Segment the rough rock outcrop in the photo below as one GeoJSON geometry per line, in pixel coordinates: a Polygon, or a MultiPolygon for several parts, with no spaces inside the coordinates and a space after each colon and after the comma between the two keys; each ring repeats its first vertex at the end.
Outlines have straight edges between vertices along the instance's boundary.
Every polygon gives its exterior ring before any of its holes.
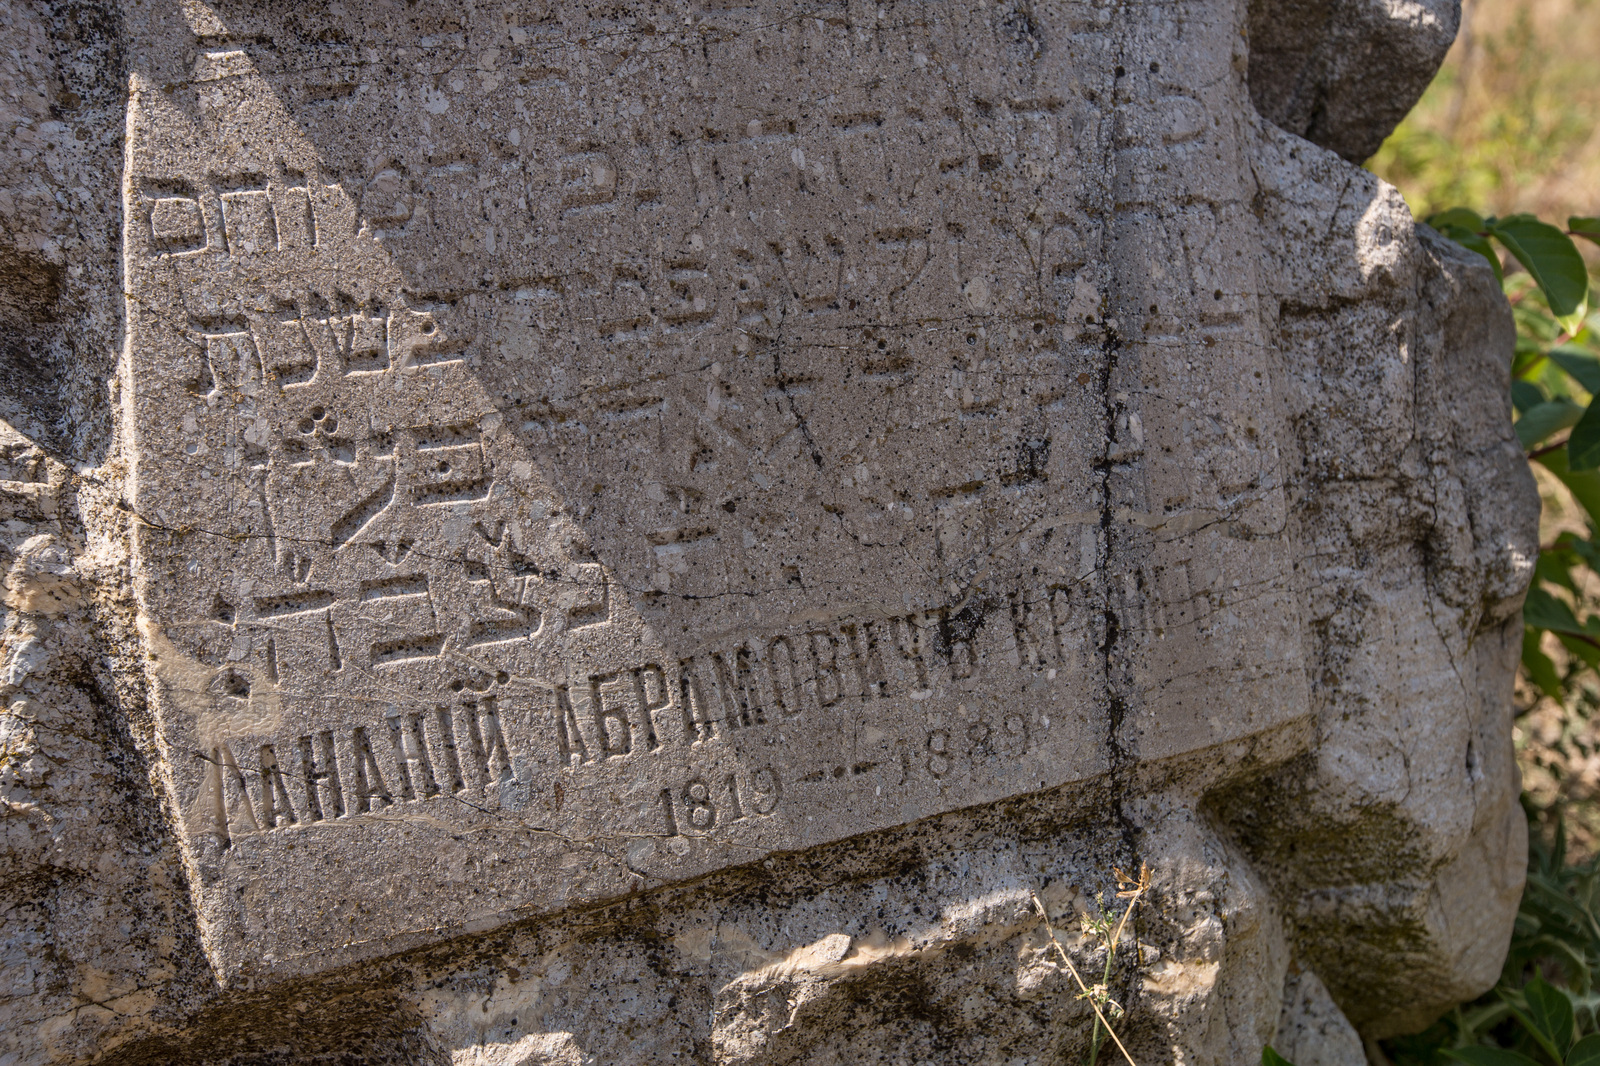
{"type": "Polygon", "coordinates": [[[1453,14],[1223,5],[512,5],[492,10],[376,1],[287,6],[163,1],[6,8],[4,264],[3,633],[0,639],[0,1058],[14,1062],[999,1063],[1082,1055],[1094,1021],[1072,972],[1106,986],[1117,1031],[1137,1062],[1248,1063],[1271,1040],[1301,1065],[1361,1063],[1362,1041],[1413,1030],[1495,978],[1520,890],[1525,846],[1510,739],[1510,693],[1539,505],[1509,423],[1510,317],[1484,264],[1414,223],[1397,193],[1355,166],[1420,92],[1453,32],[1453,14]],[[1118,943],[1099,925],[1144,867],[1150,883],[1118,943]]]}

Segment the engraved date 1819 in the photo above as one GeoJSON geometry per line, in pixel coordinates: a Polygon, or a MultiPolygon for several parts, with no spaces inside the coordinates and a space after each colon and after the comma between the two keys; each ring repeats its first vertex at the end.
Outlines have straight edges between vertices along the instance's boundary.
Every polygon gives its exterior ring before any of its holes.
{"type": "Polygon", "coordinates": [[[717,783],[698,777],[687,782],[679,789],[661,789],[659,798],[667,836],[702,835],[752,816],[769,816],[775,811],[781,799],[782,787],[778,773],[770,767],[756,770],[743,780],[741,773],[729,773],[717,783]]]}

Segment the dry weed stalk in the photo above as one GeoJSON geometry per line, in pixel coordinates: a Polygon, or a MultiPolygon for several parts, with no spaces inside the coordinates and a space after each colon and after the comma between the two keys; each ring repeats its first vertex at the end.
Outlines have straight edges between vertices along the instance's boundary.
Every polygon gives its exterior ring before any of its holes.
{"type": "MultiPolygon", "coordinates": [[[[1100,1000],[1109,998],[1105,983],[1089,987],[1057,938],[1042,899],[1036,890],[1031,897],[1049,939],[1080,989],[1079,998],[1088,1000],[1095,1013],[1098,1026],[1102,1026],[1130,1066],[1138,1066],[1115,1032],[1102,1009],[1100,1000]]],[[[1141,863],[1139,876],[1135,879],[1116,867],[1112,870],[1119,886],[1132,886],[1117,890],[1116,898],[1129,900],[1127,905],[1107,943],[1108,954],[1106,972],[1108,980],[1118,944],[1135,907],[1151,884],[1151,872],[1147,863],[1141,863]]],[[[1098,1030],[1089,1062],[1098,1057],[1098,1030]]]]}

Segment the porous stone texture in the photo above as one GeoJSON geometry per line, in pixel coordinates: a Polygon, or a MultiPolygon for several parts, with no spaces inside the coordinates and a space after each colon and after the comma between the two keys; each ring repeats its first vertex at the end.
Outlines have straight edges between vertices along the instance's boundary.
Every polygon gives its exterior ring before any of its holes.
{"type": "Polygon", "coordinates": [[[1106,986],[1116,1030],[1136,1062],[1251,1063],[1271,1041],[1299,1064],[1360,1064],[1363,1042],[1416,1029],[1495,979],[1520,890],[1525,848],[1510,741],[1510,696],[1539,509],[1506,399],[1512,322],[1485,264],[1414,223],[1397,193],[1355,166],[1412,102],[1453,36],[1453,12],[1338,6],[1022,4],[284,4],[154,2],[3,7],[4,182],[3,554],[0,1058],[7,1062],[1018,1063],[1082,1057],[1095,1020],[1075,978],[1106,986]],[[1114,920],[1143,868],[1150,884],[1117,939],[1114,920]]]}

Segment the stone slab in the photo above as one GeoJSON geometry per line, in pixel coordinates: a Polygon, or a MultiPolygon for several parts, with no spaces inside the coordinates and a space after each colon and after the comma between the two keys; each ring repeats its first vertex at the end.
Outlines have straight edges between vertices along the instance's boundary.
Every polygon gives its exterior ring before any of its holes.
{"type": "MultiPolygon", "coordinates": [[[[641,8],[621,18],[560,4],[459,22],[446,12],[355,5],[282,16],[140,9],[125,178],[128,347],[123,390],[138,530],[136,574],[167,785],[192,871],[208,953],[225,982],[311,972],[954,810],[1078,782],[1302,722],[1306,714],[1272,442],[1236,432],[1270,404],[1249,294],[1218,227],[1186,268],[1194,233],[1153,218],[1107,229],[1115,205],[1138,204],[1141,161],[1111,155],[1108,105],[1123,74],[1099,9],[1066,5],[1042,28],[958,4],[879,12],[842,5],[641,8]],[[1118,333],[1117,307],[1191,300],[1198,275],[1219,346],[1197,370],[1193,344],[1118,333]],[[1138,630],[1138,657],[1112,665],[1108,625],[1138,630]]],[[[1177,143],[1207,112],[1193,94],[1170,99],[1177,143]]]]}

